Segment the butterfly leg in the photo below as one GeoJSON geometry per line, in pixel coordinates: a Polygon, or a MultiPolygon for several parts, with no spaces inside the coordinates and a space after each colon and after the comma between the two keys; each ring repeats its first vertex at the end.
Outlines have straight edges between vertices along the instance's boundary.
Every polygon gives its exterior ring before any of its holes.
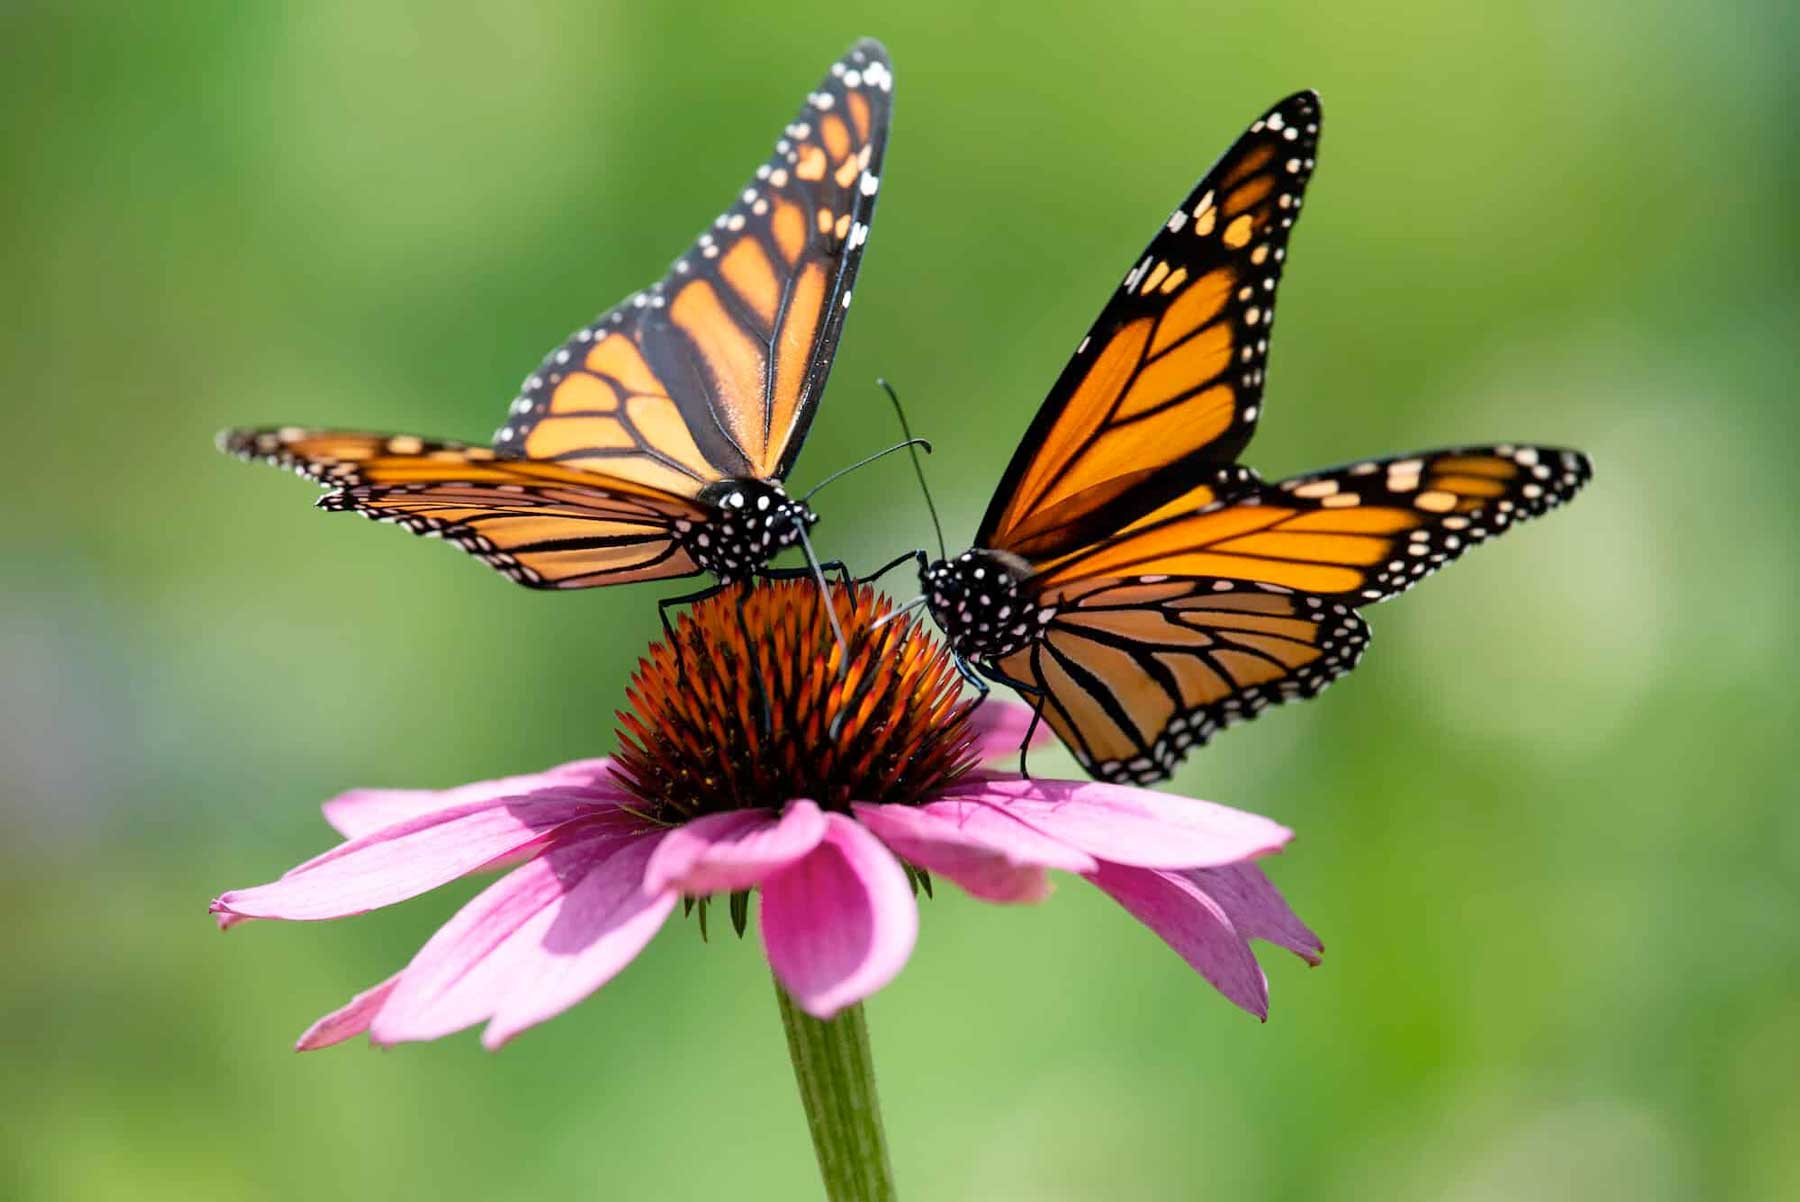
{"type": "Polygon", "coordinates": [[[1023,694],[1035,696],[1043,692],[1040,686],[1014,678],[988,664],[977,663],[976,665],[987,679],[1006,686],[1023,694]]]}
{"type": "Polygon", "coordinates": [[[1043,707],[1047,699],[1045,694],[1040,693],[1033,706],[1032,717],[1020,746],[1019,772],[1022,777],[1030,778],[1027,760],[1028,753],[1035,732],[1042,718],[1043,707]]]}
{"type": "Polygon", "coordinates": [[[952,657],[955,667],[964,680],[974,687],[978,695],[978,700],[985,700],[991,692],[991,686],[974,669],[966,658],[959,653],[952,652],[952,657]]]}
{"type": "MultiPolygon", "coordinates": [[[[979,664],[980,670],[991,680],[1011,688],[1025,697],[1032,698],[1033,711],[1031,720],[1020,746],[1020,776],[1029,777],[1027,758],[1033,736],[1042,719],[1043,708],[1048,699],[1048,694],[1042,687],[1012,677],[990,664],[979,664]]],[[[1034,669],[1036,652],[1034,648],[1034,669]]]]}
{"type": "Polygon", "coordinates": [[[915,561],[922,573],[928,565],[927,553],[921,548],[903,554],[869,574],[858,578],[857,583],[873,583],[897,567],[909,561],[915,561]]]}
{"type": "MultiPolygon", "coordinates": [[[[759,579],[774,581],[806,578],[811,576],[812,570],[809,566],[795,568],[764,568],[758,574],[759,579]]],[[[825,573],[838,573],[839,583],[848,586],[857,582],[846,565],[840,560],[822,561],[819,566],[825,573]]]]}
{"type": "Polygon", "coordinates": [[[716,583],[708,588],[683,596],[661,599],[657,603],[658,613],[666,641],[675,649],[678,663],[678,683],[685,683],[685,653],[669,617],[670,610],[680,605],[697,603],[719,594],[726,586],[722,583],[716,583]]]}
{"type": "Polygon", "coordinates": [[[773,715],[768,693],[753,651],[755,644],[751,636],[745,608],[751,584],[746,580],[739,588],[736,600],[736,615],[751,670],[749,674],[755,693],[754,699],[760,734],[765,743],[773,736],[773,715]]]}

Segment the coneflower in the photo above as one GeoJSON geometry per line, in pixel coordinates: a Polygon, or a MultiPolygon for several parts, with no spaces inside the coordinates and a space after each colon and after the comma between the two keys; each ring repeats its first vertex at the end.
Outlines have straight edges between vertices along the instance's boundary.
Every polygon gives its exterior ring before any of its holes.
{"type": "Polygon", "coordinates": [[[1031,715],[1016,702],[961,700],[959,673],[940,643],[867,587],[831,588],[841,645],[814,584],[795,580],[727,591],[695,606],[675,626],[676,646],[653,644],[631,681],[617,756],[440,791],[358,790],[325,803],[326,818],[347,840],[269,884],[225,893],[211,905],[222,926],[253,918],[315,920],[356,914],[398,902],[487,867],[513,866],[437,931],[407,966],[305,1031],[300,1049],[324,1047],[365,1031],[376,1044],[432,1039],[481,1022],[490,1049],[580,1001],[624,968],[677,908],[728,900],[741,933],[754,897],[761,940],[778,983],[805,1094],[804,1056],[868,1061],[860,1011],[825,1023],[884,986],[906,964],[918,931],[915,888],[938,876],[989,902],[1037,902],[1049,893],[1048,868],[1086,877],[1150,927],[1233,1003],[1263,1018],[1268,992],[1248,941],[1266,939],[1315,962],[1321,947],[1252,861],[1285,845],[1291,832],[1266,818],[1214,804],[1121,785],[1034,779],[981,766],[1016,751],[1031,715]]]}

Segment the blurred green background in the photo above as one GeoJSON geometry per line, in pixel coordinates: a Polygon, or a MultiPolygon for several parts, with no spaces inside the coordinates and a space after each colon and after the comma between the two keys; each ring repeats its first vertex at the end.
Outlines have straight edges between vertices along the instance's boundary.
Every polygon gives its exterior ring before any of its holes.
{"type": "MultiPolygon", "coordinates": [[[[1374,613],[1376,649],[1326,697],[1232,732],[1187,765],[1175,788],[1278,816],[1301,834],[1271,872],[1329,947],[1321,969],[1266,951],[1275,1009],[1267,1026],[1236,1012],[1115,906],[1073,879],[1039,910],[991,908],[941,890],[908,971],[869,1006],[900,1186],[912,1200],[1800,1198],[1800,957],[1793,633],[1796,265],[1793,5],[1165,5],[435,4],[8,4],[0,15],[5,289],[5,776],[0,1195],[10,1199],[809,1198],[818,1187],[759,950],[676,923],[596,999],[493,1056],[468,1035],[376,1055],[359,1044],[296,1058],[288,1043],[309,1020],[401,964],[469,888],[349,922],[213,931],[204,905],[328,845],[316,803],[353,784],[445,785],[608,751],[626,672],[655,630],[654,588],[535,595],[434,544],[309,509],[312,488],[212,451],[217,426],[279,420],[485,438],[523,374],[571,329],[657,273],[730,198],[825,66],[858,34],[885,38],[897,63],[897,117],[877,224],[829,395],[795,477],[802,487],[894,436],[872,378],[891,376],[939,451],[928,467],[956,539],[967,539],[1001,465],[1078,335],[1169,207],[1261,106],[1302,85],[1326,98],[1322,159],[1291,259],[1265,420],[1249,460],[1269,475],[1453,441],[1520,438],[1591,450],[1599,480],[1580,500],[1374,613]]],[[[863,566],[929,537],[919,497],[897,459],[833,486],[816,538],[863,566]]]]}

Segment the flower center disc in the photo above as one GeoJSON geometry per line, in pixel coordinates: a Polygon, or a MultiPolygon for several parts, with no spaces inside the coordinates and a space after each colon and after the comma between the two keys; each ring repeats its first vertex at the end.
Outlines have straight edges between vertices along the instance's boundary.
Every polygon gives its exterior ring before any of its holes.
{"type": "Polygon", "coordinates": [[[828,809],[846,810],[851,802],[919,803],[974,765],[969,717],[974,702],[960,700],[962,680],[947,652],[911,617],[882,623],[893,603],[867,586],[831,585],[830,597],[848,649],[839,646],[816,581],[789,580],[733,586],[691,607],[675,624],[674,643],[654,643],[627,686],[630,708],[619,712],[621,746],[614,768],[655,817],[672,822],[729,809],[778,806],[805,797],[828,809]]]}

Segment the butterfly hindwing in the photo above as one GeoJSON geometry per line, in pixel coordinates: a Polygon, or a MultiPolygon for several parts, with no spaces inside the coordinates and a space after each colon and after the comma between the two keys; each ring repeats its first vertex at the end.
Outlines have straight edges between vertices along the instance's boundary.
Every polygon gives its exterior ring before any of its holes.
{"type": "Polygon", "coordinates": [[[659,280],[575,333],[527,378],[493,444],[502,453],[584,466],[678,492],[727,477],[782,480],[793,464],[826,382],[872,220],[891,110],[892,73],[881,44],[865,39],[830,69],[738,198],[659,280]]]}
{"type": "Polygon", "coordinates": [[[499,458],[490,448],[404,436],[282,428],[231,431],[221,438],[222,450],[283,466],[334,488],[317,501],[326,510],[354,512],[454,544],[518,582],[536,588],[571,588],[690,575],[698,570],[679,536],[706,515],[694,501],[631,481],[614,479],[552,463],[499,458]]]}
{"type": "Polygon", "coordinates": [[[1479,543],[1567,501],[1591,478],[1591,463],[1579,452],[1553,447],[1501,444],[1439,450],[1365,461],[1262,486],[1235,500],[1217,501],[1128,529],[1045,568],[1038,584],[1047,597],[1087,579],[1143,575],[1215,576],[1298,591],[1358,606],[1391,598],[1479,543]]]}
{"type": "Polygon", "coordinates": [[[1316,93],[1300,92],[1279,103],[1250,127],[1192,191],[1133,265],[1058,379],[1008,467],[977,536],[977,544],[1036,560],[1053,558],[1151,511],[1182,492],[1191,480],[1232,464],[1253,433],[1261,402],[1274,304],[1290,237],[1315,163],[1321,113],[1316,93]]]}
{"type": "Polygon", "coordinates": [[[1149,783],[1167,776],[1181,757],[1224,727],[1289,699],[1311,697],[1354,666],[1369,641],[1368,626],[1344,603],[1220,578],[1151,577],[1093,581],[1064,594],[1044,618],[1041,637],[999,663],[1001,672],[1036,691],[1033,702],[1087,772],[1103,779],[1149,783]]]}

